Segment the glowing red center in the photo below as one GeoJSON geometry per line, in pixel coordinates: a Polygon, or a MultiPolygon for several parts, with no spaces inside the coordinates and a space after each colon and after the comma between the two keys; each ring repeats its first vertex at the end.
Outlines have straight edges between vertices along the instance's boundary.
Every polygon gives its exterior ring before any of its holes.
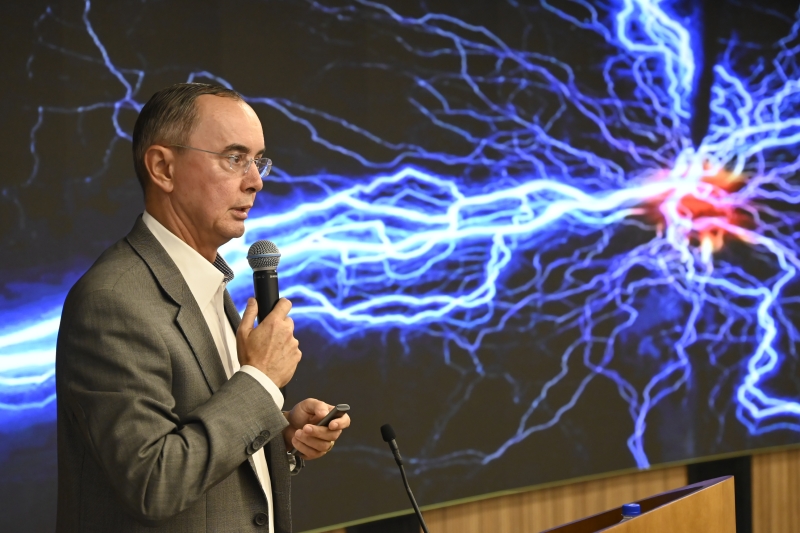
{"type": "MultiPolygon", "coordinates": [[[[692,221],[693,230],[690,235],[694,245],[701,247],[706,252],[718,251],[723,247],[725,236],[731,234],[723,229],[728,225],[746,228],[752,226],[752,217],[746,212],[737,207],[730,199],[731,195],[741,189],[744,184],[744,177],[722,170],[714,174],[707,174],[699,180],[705,187],[698,186],[696,193],[687,193],[679,199],[677,210],[679,215],[692,221]]],[[[647,204],[650,220],[662,229],[666,225],[666,221],[659,208],[665,199],[677,193],[673,191],[653,200],[647,204]]],[[[663,172],[659,177],[667,177],[669,173],[663,172]]]]}

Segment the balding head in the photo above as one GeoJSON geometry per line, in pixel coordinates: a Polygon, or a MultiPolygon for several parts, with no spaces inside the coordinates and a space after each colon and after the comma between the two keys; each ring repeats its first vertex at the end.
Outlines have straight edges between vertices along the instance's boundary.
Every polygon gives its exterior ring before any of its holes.
{"type": "Polygon", "coordinates": [[[233,90],[214,85],[199,83],[179,83],[166,88],[154,94],[141,110],[134,127],[132,147],[135,171],[143,191],[146,191],[150,178],[144,159],[148,148],[155,144],[167,145],[186,144],[198,120],[198,112],[195,99],[203,95],[214,95],[242,101],[241,95],[233,90]]]}

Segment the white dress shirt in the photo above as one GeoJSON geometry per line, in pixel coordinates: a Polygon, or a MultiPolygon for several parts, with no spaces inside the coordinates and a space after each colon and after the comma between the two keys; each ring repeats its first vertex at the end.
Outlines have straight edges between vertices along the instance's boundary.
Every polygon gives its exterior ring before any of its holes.
{"type": "MultiPolygon", "coordinates": [[[[254,378],[269,392],[278,408],[282,408],[284,399],[279,389],[268,376],[253,366],[248,365],[240,366],[236,349],[236,336],[224,312],[223,295],[227,283],[222,272],[216,267],[145,211],[142,220],[177,266],[202,312],[221,358],[222,364],[229,379],[237,371],[245,372],[254,378]]],[[[263,447],[252,455],[258,478],[267,499],[269,519],[269,532],[274,533],[273,502],[269,473],[263,447]]]]}

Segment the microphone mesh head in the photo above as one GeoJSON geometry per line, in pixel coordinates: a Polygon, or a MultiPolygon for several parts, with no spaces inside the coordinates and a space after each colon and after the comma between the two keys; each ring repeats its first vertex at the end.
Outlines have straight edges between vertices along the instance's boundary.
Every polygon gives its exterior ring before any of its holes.
{"type": "Polygon", "coordinates": [[[392,427],[388,424],[384,424],[380,429],[383,440],[388,443],[392,440],[395,440],[396,436],[395,432],[392,427]]]}
{"type": "Polygon", "coordinates": [[[279,263],[281,255],[277,246],[272,242],[268,240],[259,240],[251,245],[248,252],[247,259],[252,269],[276,269],[279,263]]]}

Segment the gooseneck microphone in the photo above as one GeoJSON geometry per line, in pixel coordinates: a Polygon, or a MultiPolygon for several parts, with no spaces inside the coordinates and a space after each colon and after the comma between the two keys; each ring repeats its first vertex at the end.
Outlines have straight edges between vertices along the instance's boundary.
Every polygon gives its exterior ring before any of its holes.
{"type": "Polygon", "coordinates": [[[258,321],[260,324],[273,308],[279,299],[278,276],[277,269],[281,255],[277,246],[269,240],[259,240],[251,245],[248,252],[247,259],[253,271],[254,294],[258,304],[258,321]]]}
{"type": "Polygon", "coordinates": [[[396,435],[390,424],[384,424],[380,429],[383,440],[388,443],[401,473],[405,488],[424,533],[428,533],[427,527],[421,512],[410,488],[403,466],[403,460],[400,454],[398,446],[396,442],[396,435]]]}

